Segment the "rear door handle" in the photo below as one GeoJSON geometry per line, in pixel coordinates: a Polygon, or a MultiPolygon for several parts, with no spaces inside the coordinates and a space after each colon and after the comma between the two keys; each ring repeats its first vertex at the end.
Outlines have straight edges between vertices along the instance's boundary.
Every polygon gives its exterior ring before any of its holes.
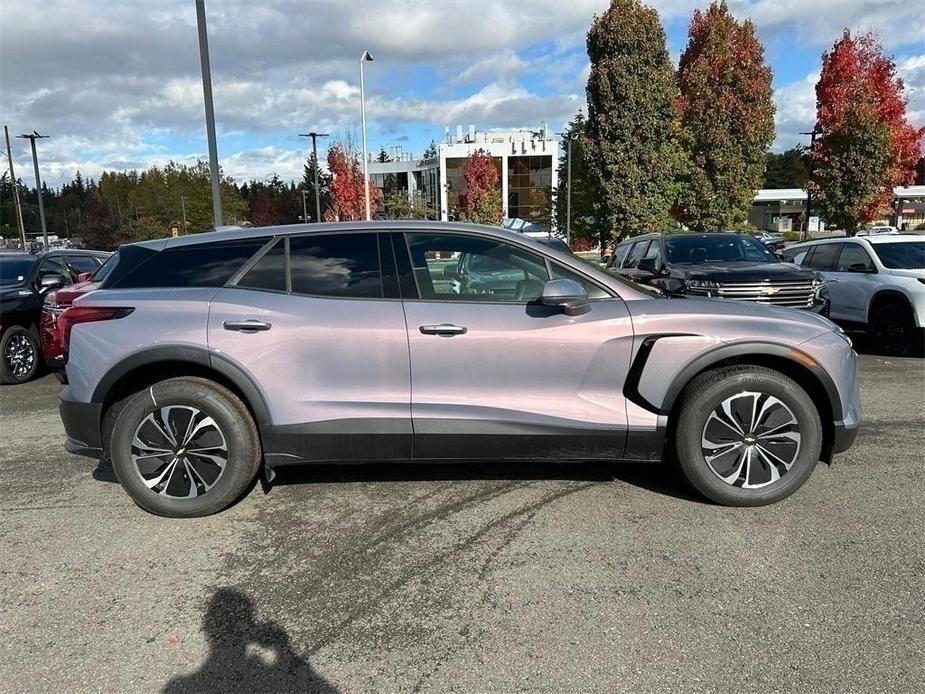
{"type": "Polygon", "coordinates": [[[245,332],[248,333],[271,330],[272,324],[254,319],[244,319],[236,321],[226,321],[222,324],[225,330],[245,332]]]}
{"type": "Polygon", "coordinates": [[[467,327],[446,323],[440,323],[442,324],[430,325],[423,325],[419,327],[420,332],[424,334],[445,336],[449,336],[465,334],[467,331],[467,327]]]}

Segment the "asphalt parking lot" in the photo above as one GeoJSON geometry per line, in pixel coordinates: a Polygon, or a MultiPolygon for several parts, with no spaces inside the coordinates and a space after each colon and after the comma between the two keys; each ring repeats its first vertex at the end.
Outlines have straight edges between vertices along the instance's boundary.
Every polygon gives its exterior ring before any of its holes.
{"type": "Polygon", "coordinates": [[[657,467],[590,465],[496,465],[323,467],[284,472],[268,493],[258,486],[236,507],[211,518],[183,521],[156,518],[137,509],[116,483],[109,467],[64,452],[53,378],[0,390],[0,631],[3,635],[0,690],[12,692],[360,691],[925,692],[925,360],[862,356],[864,427],[856,445],[830,468],[821,464],[804,489],[778,505],[759,509],[727,509],[704,503],[657,467]]]}

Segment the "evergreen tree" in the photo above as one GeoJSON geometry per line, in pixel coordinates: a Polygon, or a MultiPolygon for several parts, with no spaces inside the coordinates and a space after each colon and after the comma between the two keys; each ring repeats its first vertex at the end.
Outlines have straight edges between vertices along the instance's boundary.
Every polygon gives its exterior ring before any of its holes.
{"type": "Polygon", "coordinates": [[[426,148],[422,156],[423,159],[429,159],[437,157],[439,153],[438,148],[434,140],[431,140],[430,144],[426,148]]]}
{"type": "Polygon", "coordinates": [[[323,220],[316,219],[315,192],[315,173],[317,169],[320,204],[322,213],[331,206],[330,189],[331,175],[321,168],[312,152],[308,157],[303,169],[303,177],[299,187],[306,192],[309,221],[315,222],[323,220]]]}
{"type": "Polygon", "coordinates": [[[583,146],[603,242],[610,236],[619,237],[674,227],[670,212],[675,200],[675,181],[678,164],[677,128],[674,100],[676,89],[674,72],[665,43],[665,35],[656,11],[636,0],[612,0],[609,9],[594,19],[587,36],[587,49],[591,64],[587,87],[588,113],[587,131],[583,146]]]}
{"type": "Polygon", "coordinates": [[[718,3],[714,1],[705,12],[695,10],[689,29],[689,42],[681,58],[678,72],[680,131],[684,165],[679,193],[679,215],[682,222],[695,231],[731,229],[744,222],[755,193],[763,179],[766,152],[774,137],[774,110],[771,69],[764,62],[763,49],[751,21],[737,22],[724,1],[718,3]]]}
{"type": "Polygon", "coordinates": [[[779,154],[771,152],[765,154],[765,173],[762,188],[805,188],[809,177],[809,169],[804,148],[796,147],[779,154]]]}
{"type": "Polygon", "coordinates": [[[554,216],[558,233],[564,235],[567,227],[568,167],[568,140],[571,139],[571,173],[572,177],[571,196],[571,239],[576,240],[593,240],[599,238],[600,232],[596,220],[593,189],[584,152],[586,120],[580,111],[566,126],[558,164],[558,184],[553,196],[554,216]]]}

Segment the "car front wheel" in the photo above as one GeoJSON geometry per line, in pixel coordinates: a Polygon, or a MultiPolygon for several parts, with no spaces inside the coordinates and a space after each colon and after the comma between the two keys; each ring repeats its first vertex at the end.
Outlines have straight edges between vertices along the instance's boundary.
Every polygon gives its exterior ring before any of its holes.
{"type": "Polygon", "coordinates": [[[718,503],[733,506],[758,506],[776,502],[795,492],[811,475],[819,459],[822,443],[822,427],[818,412],[808,394],[794,381],[780,372],[762,366],[732,366],[705,373],[695,379],[686,390],[677,421],[675,444],[678,463],[689,482],[706,497],[718,503]]]}
{"type": "Polygon", "coordinates": [[[878,308],[872,317],[870,331],[878,350],[887,355],[894,356],[904,356],[910,354],[917,349],[917,332],[912,314],[907,308],[898,303],[886,303],[878,308]]]}
{"type": "Polygon", "coordinates": [[[40,353],[38,340],[34,332],[20,326],[12,326],[5,331],[0,339],[0,384],[15,384],[24,383],[34,378],[39,369],[40,353]]]}
{"type": "Polygon", "coordinates": [[[130,396],[120,403],[113,422],[109,444],[109,452],[116,475],[123,487],[136,504],[154,514],[173,517],[198,517],[218,512],[233,504],[245,491],[256,476],[261,458],[259,439],[254,421],[243,402],[226,388],[206,379],[190,377],[181,377],[163,381],[130,396]]]}

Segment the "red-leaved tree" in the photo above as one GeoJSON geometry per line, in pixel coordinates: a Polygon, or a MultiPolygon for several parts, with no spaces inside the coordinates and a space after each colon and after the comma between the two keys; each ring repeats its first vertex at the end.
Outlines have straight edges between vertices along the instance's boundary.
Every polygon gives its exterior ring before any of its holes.
{"type": "MultiPolygon", "coordinates": [[[[366,213],[365,207],[364,180],[362,169],[355,153],[347,149],[337,142],[329,148],[327,157],[328,167],[333,178],[330,184],[331,205],[324,214],[325,221],[349,221],[365,219],[366,213]]],[[[370,181],[369,188],[371,217],[378,213],[383,195],[378,187],[370,181]]]]}
{"type": "Polygon", "coordinates": [[[463,174],[466,184],[465,196],[462,201],[461,220],[480,224],[498,225],[502,219],[501,193],[499,184],[500,176],[497,166],[492,156],[481,148],[469,155],[463,169],[463,174]]]}
{"type": "Polygon", "coordinates": [[[914,178],[914,167],[919,154],[919,144],[925,129],[917,130],[907,122],[903,81],[897,76],[894,62],[883,54],[883,48],[871,33],[854,38],[847,29],[830,51],[823,54],[821,75],[816,87],[818,137],[810,154],[811,168],[810,190],[823,216],[829,223],[852,232],[882,213],[893,198],[893,186],[910,184],[914,178]]]}

